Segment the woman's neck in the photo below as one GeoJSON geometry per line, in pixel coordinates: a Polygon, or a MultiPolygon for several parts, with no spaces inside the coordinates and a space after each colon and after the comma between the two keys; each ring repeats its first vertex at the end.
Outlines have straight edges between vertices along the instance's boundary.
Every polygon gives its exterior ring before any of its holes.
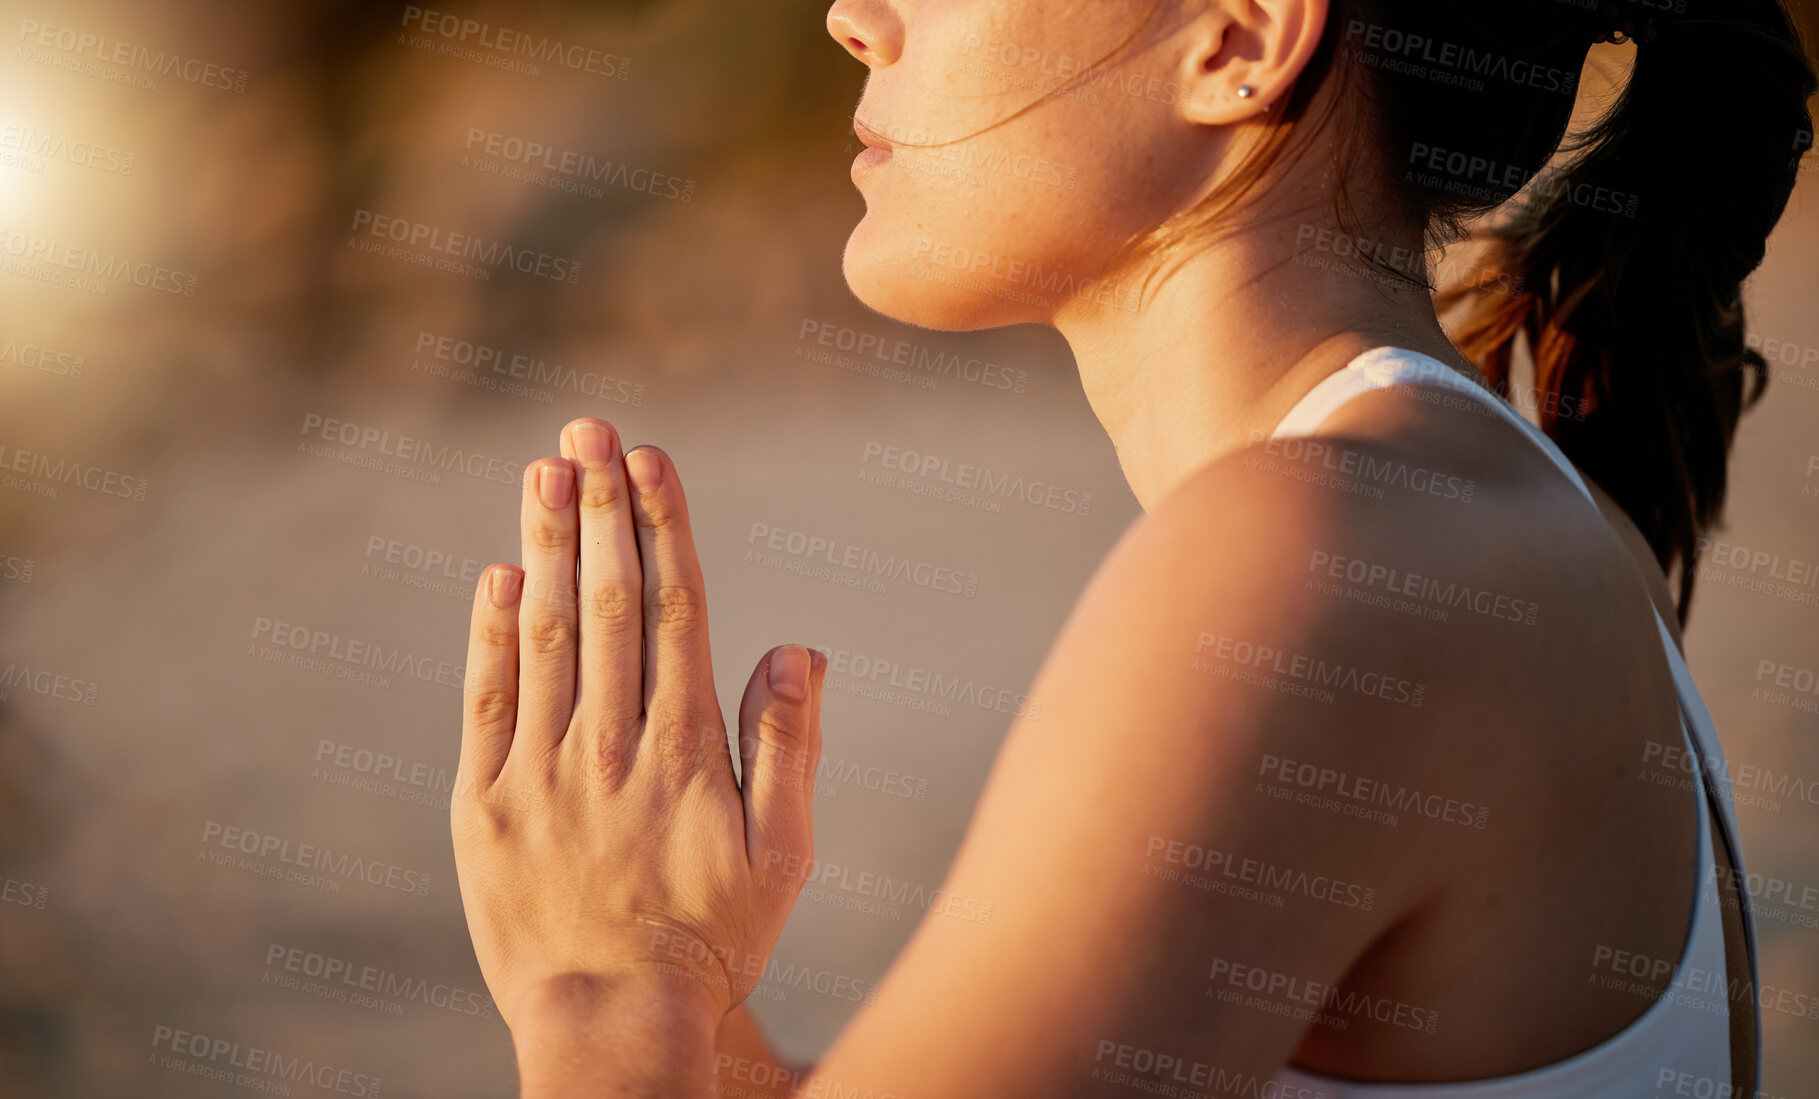
{"type": "Polygon", "coordinates": [[[1074,352],[1087,397],[1114,444],[1127,480],[1139,503],[1148,510],[1199,469],[1245,446],[1255,433],[1267,433],[1319,382],[1371,348],[1392,345],[1419,351],[1466,370],[1471,368],[1447,340],[1424,288],[1384,286],[1390,277],[1317,245],[1320,238],[1304,229],[1271,225],[1243,231],[1179,263],[1171,277],[1154,281],[1138,313],[1078,300],[1053,319],[1074,352]]]}

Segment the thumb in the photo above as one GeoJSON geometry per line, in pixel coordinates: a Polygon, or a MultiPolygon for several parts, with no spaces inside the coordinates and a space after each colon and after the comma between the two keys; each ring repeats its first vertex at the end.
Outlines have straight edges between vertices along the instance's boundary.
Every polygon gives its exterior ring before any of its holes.
{"type": "Polygon", "coordinates": [[[742,698],[739,719],[739,744],[748,854],[752,866],[761,872],[803,868],[812,850],[812,806],[820,749],[819,707],[826,668],[826,655],[792,643],[774,648],[759,661],[742,698]]]}

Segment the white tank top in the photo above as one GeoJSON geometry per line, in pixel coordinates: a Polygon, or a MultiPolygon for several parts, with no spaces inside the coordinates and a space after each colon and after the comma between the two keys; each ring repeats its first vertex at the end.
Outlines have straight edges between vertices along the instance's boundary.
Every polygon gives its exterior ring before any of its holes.
{"type": "MultiPolygon", "coordinates": [[[[1606,1041],[1565,1060],[1514,1075],[1457,1082],[1411,1084],[1350,1082],[1285,1067],[1277,1076],[1275,1093],[1283,1099],[1508,1099],[1536,1096],[1580,1096],[1621,1099],[1675,1095],[1726,1095],[1731,1085],[1728,978],[1713,849],[1704,839],[1699,845],[1698,883],[1688,935],[1671,986],[1630,1025],[1606,1041]]],[[[1596,504],[1576,469],[1552,441],[1491,391],[1431,357],[1400,348],[1384,347],[1365,353],[1315,387],[1276,427],[1275,437],[1313,436],[1339,406],[1364,393],[1401,384],[1438,387],[1463,394],[1514,426],[1544,452],[1595,508],[1596,504]]],[[[1745,882],[1726,766],[1714,726],[1668,628],[1657,613],[1657,625],[1678,695],[1682,732],[1702,775],[1706,797],[1698,799],[1699,836],[1710,837],[1710,806],[1715,806],[1737,881],[1745,882]]],[[[1749,1003],[1755,1011],[1758,982],[1755,930],[1747,902],[1741,906],[1749,958],[1749,1003]]],[[[1759,1012],[1755,1056],[1759,1078],[1761,1045],[1759,1012]]],[[[1589,974],[1628,980],[1621,972],[1589,974]]]]}

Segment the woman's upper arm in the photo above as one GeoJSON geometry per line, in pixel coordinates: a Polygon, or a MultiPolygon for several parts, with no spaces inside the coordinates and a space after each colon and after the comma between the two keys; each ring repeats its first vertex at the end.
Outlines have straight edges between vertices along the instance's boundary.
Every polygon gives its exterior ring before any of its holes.
{"type": "Polygon", "coordinates": [[[1128,533],[1089,586],[1032,690],[1044,703],[1038,719],[1019,719],[1006,742],[942,894],[882,984],[877,999],[855,1019],[816,1068],[826,1095],[1051,1097],[1143,1094],[1127,1086],[1146,1078],[1217,1093],[1231,1086],[1254,1094],[1289,1058],[1307,1024],[1290,1014],[1229,1002],[1234,977],[1297,990],[1308,1010],[1307,989],[1335,986],[1375,939],[1420,906],[1436,884],[1419,838],[1270,796],[1268,772],[1291,760],[1343,773],[1421,776],[1418,657],[1409,655],[1307,584],[1310,556],[1356,543],[1360,517],[1329,493],[1232,468],[1210,470],[1128,533]]]}

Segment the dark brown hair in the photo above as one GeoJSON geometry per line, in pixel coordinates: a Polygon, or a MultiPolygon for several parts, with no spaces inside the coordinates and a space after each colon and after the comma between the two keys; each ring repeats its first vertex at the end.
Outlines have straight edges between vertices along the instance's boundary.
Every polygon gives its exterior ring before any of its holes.
{"type": "Polygon", "coordinates": [[[1746,344],[1740,286],[1764,258],[1767,237],[1785,209],[1813,129],[1807,103],[1817,84],[1797,31],[1779,0],[1334,0],[1317,52],[1290,94],[1270,109],[1260,141],[1205,201],[1133,242],[1134,250],[1161,257],[1196,245],[1193,227],[1207,228],[1256,195],[1256,184],[1276,163],[1327,149],[1340,225],[1357,224],[1347,186],[1367,181],[1378,199],[1424,228],[1430,247],[1460,239],[1468,222],[1495,209],[1471,234],[1484,245],[1479,278],[1440,291],[1437,305],[1459,348],[1507,395],[1519,335],[1532,353],[1542,426],[1568,456],[1627,511],[1669,574],[1679,568],[1679,617],[1689,611],[1700,538],[1721,517],[1730,448],[1743,410],[1762,396],[1767,362],[1746,344]],[[1619,98],[1587,131],[1567,137],[1581,71],[1593,42],[1600,39],[1636,42],[1632,72],[1619,98]]]}

